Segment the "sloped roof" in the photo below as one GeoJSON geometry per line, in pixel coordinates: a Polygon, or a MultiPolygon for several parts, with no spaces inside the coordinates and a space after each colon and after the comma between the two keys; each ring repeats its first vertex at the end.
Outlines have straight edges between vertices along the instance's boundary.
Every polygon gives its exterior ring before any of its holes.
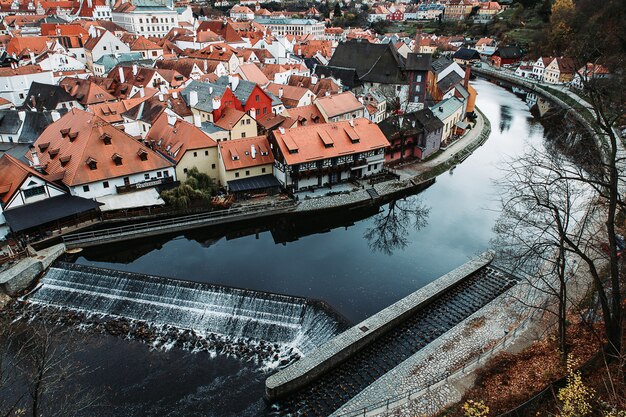
{"type": "Polygon", "coordinates": [[[172,164],[150,149],[127,134],[107,123],[95,114],[80,110],[73,109],[48,127],[34,144],[41,164],[49,174],[63,174],[63,181],[67,186],[72,186],[149,171],[171,167],[172,164]],[[122,165],[116,165],[112,157],[118,154],[122,159],[122,165]],[[92,170],[88,165],[88,161],[95,161],[98,168],[92,170]],[[109,145],[102,139],[106,136],[111,140],[109,145]],[[148,157],[144,160],[140,157],[141,152],[148,157]],[[63,167],[61,160],[67,161],[63,167]]]}
{"type": "Polygon", "coordinates": [[[32,82],[24,103],[24,106],[40,111],[45,110],[52,110],[56,108],[59,103],[71,102],[76,99],[69,94],[60,86],[36,82],[32,82]]]}
{"type": "Polygon", "coordinates": [[[431,69],[432,59],[432,54],[420,53],[408,53],[407,57],[405,69],[409,71],[428,71],[431,69]]]}
{"type": "Polygon", "coordinates": [[[351,68],[355,68],[357,75],[361,81],[374,82],[388,84],[404,84],[408,81],[403,71],[405,66],[405,60],[397,51],[392,43],[382,44],[375,44],[358,40],[340,43],[337,47],[328,65],[334,67],[351,68]]]}
{"type": "Polygon", "coordinates": [[[197,92],[198,101],[196,105],[191,106],[201,111],[208,112],[213,112],[213,97],[221,98],[229,87],[224,85],[205,83],[195,81],[191,81],[181,93],[186,103],[190,104],[190,92],[193,91],[197,92]]]}
{"type": "Polygon", "coordinates": [[[82,104],[84,106],[109,101],[115,101],[117,98],[110,94],[97,84],[88,80],[79,79],[79,78],[66,77],[58,84],[69,94],[82,104]]]}
{"type": "Polygon", "coordinates": [[[363,104],[355,96],[352,92],[346,90],[346,92],[339,94],[322,97],[317,98],[316,103],[318,106],[322,108],[329,118],[335,117],[347,113],[363,109],[363,104]]]}
{"type": "Polygon", "coordinates": [[[21,186],[24,181],[31,175],[46,180],[44,175],[10,155],[4,154],[0,159],[0,201],[4,204],[8,203],[16,192],[21,186]]]}
{"type": "Polygon", "coordinates": [[[243,117],[247,114],[234,108],[229,107],[223,110],[221,117],[214,123],[216,126],[229,131],[233,129],[242,117],[243,117]]]}
{"type": "Polygon", "coordinates": [[[245,138],[220,142],[219,148],[224,166],[227,171],[264,165],[273,164],[274,158],[268,140],[266,136],[257,136],[255,137],[245,138]],[[254,153],[252,149],[254,146],[254,153]]]}

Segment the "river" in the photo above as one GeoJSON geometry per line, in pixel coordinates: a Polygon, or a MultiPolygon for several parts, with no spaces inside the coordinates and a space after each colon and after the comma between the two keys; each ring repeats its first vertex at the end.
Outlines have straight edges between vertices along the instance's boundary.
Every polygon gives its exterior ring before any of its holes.
{"type": "MultiPolygon", "coordinates": [[[[207,231],[199,230],[179,235],[85,249],[75,261],[81,264],[314,298],[324,300],[353,323],[366,318],[488,249],[499,202],[493,181],[501,176],[499,165],[543,140],[544,128],[531,114],[526,103],[513,93],[486,81],[478,80],[473,83],[478,93],[477,105],[491,122],[492,132],[486,143],[455,169],[438,177],[434,185],[421,193],[380,209],[335,214],[294,221],[272,220],[261,225],[207,231]]],[[[213,357],[205,353],[195,354],[179,350],[153,351],[146,345],[109,336],[88,333],[78,358],[94,370],[79,381],[102,393],[107,406],[98,410],[101,416],[258,416],[267,412],[262,398],[265,373],[256,364],[222,356],[213,357]]]]}

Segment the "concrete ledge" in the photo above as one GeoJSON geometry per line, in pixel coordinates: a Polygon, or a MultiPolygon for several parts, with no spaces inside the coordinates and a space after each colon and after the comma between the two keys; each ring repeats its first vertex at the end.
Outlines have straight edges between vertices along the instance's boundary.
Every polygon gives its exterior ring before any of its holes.
{"type": "Polygon", "coordinates": [[[292,365],[269,377],[266,381],[266,396],[270,401],[287,395],[305,386],[376,339],[448,289],[461,281],[471,274],[489,264],[493,259],[493,252],[486,252],[434,281],[422,288],[372,316],[332,339],[292,365]]]}
{"type": "Polygon", "coordinates": [[[20,260],[16,265],[9,269],[0,273],[0,291],[12,297],[16,296],[21,292],[28,288],[37,277],[50,266],[50,264],[65,252],[65,245],[59,244],[38,252],[33,256],[20,260]]]}

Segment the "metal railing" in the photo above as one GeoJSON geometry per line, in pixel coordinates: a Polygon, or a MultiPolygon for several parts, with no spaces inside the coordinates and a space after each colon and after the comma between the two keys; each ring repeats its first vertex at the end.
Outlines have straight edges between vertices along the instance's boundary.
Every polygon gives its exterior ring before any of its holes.
{"type": "Polygon", "coordinates": [[[248,204],[230,208],[229,209],[197,214],[174,218],[151,221],[87,232],[82,232],[70,234],[63,237],[64,242],[68,244],[105,239],[110,238],[134,235],[158,229],[162,230],[164,233],[171,229],[185,225],[217,222],[219,220],[234,219],[257,213],[270,213],[281,211],[296,207],[292,201],[285,201],[283,202],[248,204]]]}

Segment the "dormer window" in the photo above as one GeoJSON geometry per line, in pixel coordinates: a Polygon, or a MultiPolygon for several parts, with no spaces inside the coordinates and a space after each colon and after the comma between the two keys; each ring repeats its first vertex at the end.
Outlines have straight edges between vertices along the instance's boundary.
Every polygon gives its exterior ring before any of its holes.
{"type": "Polygon", "coordinates": [[[50,144],[50,142],[46,142],[38,145],[40,152],[45,152],[48,148],[50,144]]]}
{"type": "Polygon", "coordinates": [[[71,155],[67,155],[67,156],[60,157],[59,160],[60,162],[62,167],[64,167],[69,163],[71,159],[71,155]]]}
{"type": "Polygon", "coordinates": [[[66,137],[70,132],[70,128],[65,128],[67,129],[62,129],[61,128],[60,133],[62,137],[66,137]]]}
{"type": "Polygon", "coordinates": [[[48,153],[51,159],[53,159],[58,155],[59,151],[59,150],[57,147],[56,149],[52,149],[48,151],[48,153]]]}
{"type": "Polygon", "coordinates": [[[94,158],[90,157],[86,160],[86,163],[88,166],[90,170],[96,170],[97,168],[97,162],[94,158]]]}
{"type": "Polygon", "coordinates": [[[140,159],[140,160],[145,161],[148,159],[148,154],[145,150],[141,149],[138,151],[138,155],[140,159]]]}
{"type": "Polygon", "coordinates": [[[103,133],[100,138],[105,145],[110,145],[111,143],[111,136],[107,133],[103,133]]]}
{"type": "Polygon", "coordinates": [[[69,137],[70,142],[72,142],[77,138],[78,134],[78,132],[72,132],[68,134],[68,139],[69,137]]]}
{"type": "Polygon", "coordinates": [[[116,166],[121,166],[122,164],[122,158],[119,154],[115,153],[114,155],[113,153],[112,159],[116,166]]]}

